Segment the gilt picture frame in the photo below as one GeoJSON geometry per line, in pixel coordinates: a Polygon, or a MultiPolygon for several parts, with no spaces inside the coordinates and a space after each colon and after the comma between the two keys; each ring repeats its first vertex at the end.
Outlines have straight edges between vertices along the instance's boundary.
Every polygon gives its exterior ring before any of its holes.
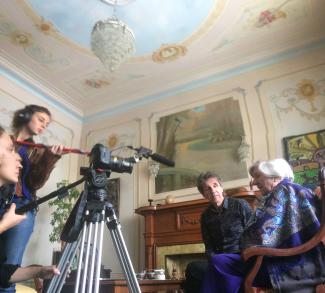
{"type": "Polygon", "coordinates": [[[248,112],[246,106],[245,95],[241,90],[235,90],[224,94],[208,98],[185,106],[154,114],[151,119],[151,131],[153,138],[151,146],[158,153],[170,160],[175,161],[175,167],[167,167],[161,164],[157,176],[151,180],[149,189],[154,199],[162,199],[171,194],[176,197],[180,197],[192,195],[199,196],[196,186],[197,177],[201,172],[214,171],[222,178],[225,189],[241,185],[247,185],[248,179],[247,164],[251,157],[251,135],[249,127],[248,112]]]}

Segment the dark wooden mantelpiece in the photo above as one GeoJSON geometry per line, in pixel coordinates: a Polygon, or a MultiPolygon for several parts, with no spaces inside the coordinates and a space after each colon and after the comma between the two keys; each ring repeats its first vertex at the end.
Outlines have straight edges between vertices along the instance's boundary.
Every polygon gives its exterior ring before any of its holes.
{"type": "MultiPolygon", "coordinates": [[[[140,207],[134,212],[145,217],[145,231],[144,235],[145,239],[145,260],[146,268],[151,269],[155,268],[157,259],[156,255],[157,247],[162,246],[202,243],[200,224],[200,217],[202,212],[208,205],[208,201],[204,199],[200,199],[170,204],[140,207]]],[[[259,194],[258,192],[249,190],[246,186],[239,188],[227,190],[227,195],[231,197],[242,198],[248,201],[250,205],[254,208],[259,194]]]]}

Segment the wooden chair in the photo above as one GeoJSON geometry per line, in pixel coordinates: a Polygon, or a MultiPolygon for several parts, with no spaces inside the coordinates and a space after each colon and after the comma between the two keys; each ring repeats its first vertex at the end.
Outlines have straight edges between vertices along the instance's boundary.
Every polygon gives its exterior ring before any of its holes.
{"type": "MultiPolygon", "coordinates": [[[[264,256],[283,257],[298,255],[306,252],[312,249],[316,246],[321,242],[325,243],[325,178],[325,167],[322,167],[319,173],[320,185],[321,191],[322,213],[320,230],[307,242],[297,247],[286,249],[281,249],[261,247],[252,247],[245,249],[242,253],[242,257],[245,262],[252,257],[257,257],[254,265],[245,279],[244,287],[245,289],[245,293],[251,293],[256,292],[252,285],[253,281],[255,278],[262,263],[264,256]]],[[[318,293],[325,293],[325,286],[321,284],[317,286],[316,291],[318,293]]]]}

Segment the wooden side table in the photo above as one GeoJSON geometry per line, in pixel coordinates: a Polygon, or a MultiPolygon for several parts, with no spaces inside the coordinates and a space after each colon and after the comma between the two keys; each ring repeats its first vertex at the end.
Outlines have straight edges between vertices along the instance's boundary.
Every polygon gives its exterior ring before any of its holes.
{"type": "MultiPolygon", "coordinates": [[[[160,291],[164,291],[172,293],[182,293],[181,286],[183,280],[139,280],[139,283],[142,293],[152,293],[160,291]]],[[[126,280],[124,279],[109,279],[105,280],[100,280],[100,288],[99,293],[129,293],[126,280]]],[[[74,286],[74,282],[67,282],[62,289],[61,293],[69,293],[73,292],[74,286]]]]}

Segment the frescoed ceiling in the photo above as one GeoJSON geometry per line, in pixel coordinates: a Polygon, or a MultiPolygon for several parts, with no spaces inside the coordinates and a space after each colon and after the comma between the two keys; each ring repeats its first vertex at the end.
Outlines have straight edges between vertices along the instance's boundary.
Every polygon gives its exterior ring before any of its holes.
{"type": "Polygon", "coordinates": [[[86,121],[100,115],[108,115],[132,108],[194,87],[261,66],[325,45],[325,0],[143,0],[133,0],[127,5],[114,8],[98,0],[58,0],[54,1],[34,0],[0,0],[0,69],[1,73],[49,99],[55,99],[57,105],[81,120],[86,121]],[[90,49],[90,36],[93,25],[98,21],[111,17],[114,14],[134,31],[136,42],[136,54],[113,73],[107,71],[90,49]]]}

